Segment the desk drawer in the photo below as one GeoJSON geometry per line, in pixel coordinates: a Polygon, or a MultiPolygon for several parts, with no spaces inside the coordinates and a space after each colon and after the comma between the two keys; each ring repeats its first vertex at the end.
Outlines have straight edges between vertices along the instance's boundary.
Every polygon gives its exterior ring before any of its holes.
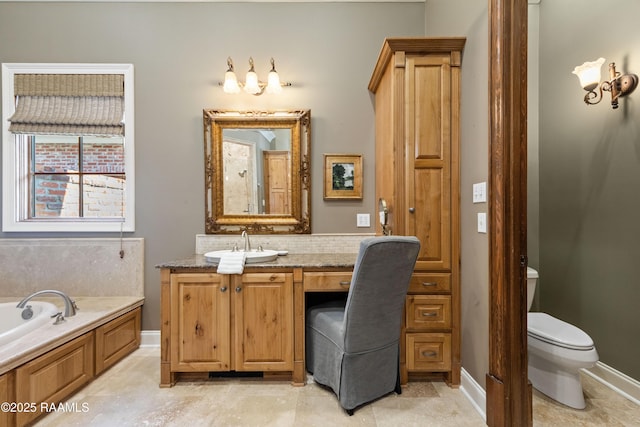
{"type": "Polygon", "coordinates": [[[406,335],[406,365],[408,371],[426,371],[431,372],[451,370],[451,335],[446,333],[410,333],[406,335]]]}
{"type": "Polygon", "coordinates": [[[408,295],[406,301],[406,329],[450,329],[452,324],[451,309],[451,296],[447,295],[408,295]]]}
{"type": "Polygon", "coordinates": [[[451,273],[414,273],[411,278],[408,293],[423,293],[446,292],[451,292],[451,273]]]}
{"type": "Polygon", "coordinates": [[[319,292],[324,291],[348,291],[352,275],[352,272],[308,272],[303,274],[303,283],[305,292],[308,291],[315,291],[319,292]]]}

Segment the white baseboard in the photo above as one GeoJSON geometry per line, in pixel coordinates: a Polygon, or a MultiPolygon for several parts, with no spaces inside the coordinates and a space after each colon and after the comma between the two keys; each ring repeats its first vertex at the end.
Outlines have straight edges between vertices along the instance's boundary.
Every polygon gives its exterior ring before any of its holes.
{"type": "Polygon", "coordinates": [[[486,423],[486,392],[463,367],[461,370],[461,381],[460,390],[463,394],[470,402],[474,408],[482,417],[486,423]]]}
{"type": "Polygon", "coordinates": [[[148,348],[153,347],[160,347],[160,330],[142,330],[141,333],[141,343],[140,347],[148,348]]]}
{"type": "MultiPolygon", "coordinates": [[[[640,405],[640,382],[616,370],[601,362],[597,362],[596,366],[590,369],[584,369],[583,372],[624,397],[639,405],[640,405]]],[[[486,423],[486,392],[464,368],[461,371],[461,383],[460,390],[471,403],[476,410],[483,418],[486,423]]]]}
{"type": "Polygon", "coordinates": [[[637,404],[640,405],[640,382],[613,368],[601,362],[597,362],[593,368],[583,370],[585,373],[618,393],[637,404]]]}

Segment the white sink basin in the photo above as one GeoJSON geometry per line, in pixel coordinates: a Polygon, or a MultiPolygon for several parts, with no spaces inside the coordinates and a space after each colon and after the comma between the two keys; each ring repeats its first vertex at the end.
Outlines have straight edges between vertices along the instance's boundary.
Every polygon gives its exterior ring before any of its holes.
{"type": "MultiPolygon", "coordinates": [[[[278,251],[270,250],[266,249],[261,251],[256,250],[252,250],[246,253],[246,264],[253,263],[267,262],[274,261],[278,256],[278,251]]],[[[232,250],[218,250],[205,253],[204,255],[207,261],[214,262],[219,262],[221,257],[223,254],[232,252],[232,250]]],[[[242,249],[238,252],[244,252],[242,249]]]]}

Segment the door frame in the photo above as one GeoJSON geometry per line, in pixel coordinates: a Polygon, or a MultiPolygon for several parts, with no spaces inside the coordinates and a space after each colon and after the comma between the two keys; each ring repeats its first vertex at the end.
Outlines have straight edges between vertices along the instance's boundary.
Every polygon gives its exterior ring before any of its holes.
{"type": "Polygon", "coordinates": [[[489,224],[490,232],[489,255],[489,371],[486,376],[486,421],[489,426],[532,426],[532,390],[527,375],[526,273],[527,257],[526,177],[527,165],[527,33],[528,2],[524,0],[489,0],[489,164],[490,195],[489,200],[489,224]]]}

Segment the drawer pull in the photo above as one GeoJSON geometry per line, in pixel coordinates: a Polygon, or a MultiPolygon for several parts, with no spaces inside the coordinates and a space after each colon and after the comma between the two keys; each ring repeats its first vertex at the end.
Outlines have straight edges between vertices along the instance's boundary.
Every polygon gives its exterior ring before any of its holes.
{"type": "Polygon", "coordinates": [[[433,351],[424,351],[420,354],[424,357],[433,357],[437,356],[437,352],[433,351]]]}
{"type": "Polygon", "coordinates": [[[422,285],[426,287],[434,287],[438,285],[438,283],[436,282],[422,282],[422,285]]]}
{"type": "Polygon", "coordinates": [[[422,315],[424,317],[436,317],[437,315],[437,313],[435,312],[423,312],[422,315]]]}
{"type": "Polygon", "coordinates": [[[350,285],[350,281],[341,281],[338,283],[342,286],[348,286],[350,285]]]}

